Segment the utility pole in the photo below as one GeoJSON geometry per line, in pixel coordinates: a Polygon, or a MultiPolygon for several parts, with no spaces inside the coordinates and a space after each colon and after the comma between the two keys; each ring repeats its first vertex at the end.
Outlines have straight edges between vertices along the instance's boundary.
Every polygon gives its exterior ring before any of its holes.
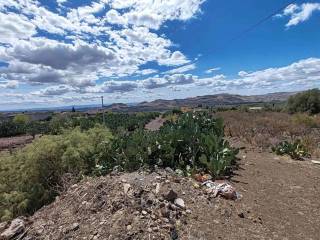
{"type": "Polygon", "coordinates": [[[104,105],[104,98],[105,97],[101,96],[102,107],[103,121],[103,125],[106,126],[105,122],[105,118],[104,105]]]}

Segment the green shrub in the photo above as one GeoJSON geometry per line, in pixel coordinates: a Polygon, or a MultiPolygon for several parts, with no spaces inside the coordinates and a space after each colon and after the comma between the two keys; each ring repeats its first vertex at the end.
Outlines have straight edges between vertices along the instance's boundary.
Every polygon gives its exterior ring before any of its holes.
{"type": "Polygon", "coordinates": [[[15,124],[19,124],[24,125],[28,123],[29,121],[30,123],[30,117],[28,115],[22,114],[18,114],[14,116],[13,121],[15,124]]]}
{"type": "Polygon", "coordinates": [[[59,186],[61,186],[63,176],[67,173],[71,174],[75,178],[80,178],[84,175],[90,175],[95,173],[97,164],[100,160],[103,151],[108,151],[108,147],[112,136],[108,130],[100,126],[96,127],[84,132],[77,128],[73,130],[66,130],[62,135],[50,136],[45,136],[36,140],[31,144],[11,155],[5,155],[0,157],[0,220],[6,220],[19,215],[33,212],[52,200],[56,196],[59,186]]]}
{"type": "Polygon", "coordinates": [[[233,165],[235,160],[238,153],[238,149],[232,149],[227,141],[220,137],[215,135],[203,135],[203,146],[204,152],[200,159],[201,163],[205,164],[206,167],[212,176],[216,178],[223,176],[229,171],[231,166],[233,165]]]}
{"type": "Polygon", "coordinates": [[[17,124],[15,123],[11,120],[4,120],[0,122],[0,137],[8,137],[20,135],[25,133],[25,125],[23,124],[17,124]]]}
{"type": "Polygon", "coordinates": [[[288,100],[287,104],[287,108],[290,113],[305,112],[309,113],[310,114],[315,114],[320,113],[320,90],[318,89],[312,89],[295,95],[290,97],[288,100]]]}
{"type": "Polygon", "coordinates": [[[309,154],[307,149],[302,143],[300,140],[297,140],[292,143],[288,142],[289,141],[284,141],[280,143],[276,146],[272,148],[273,152],[274,152],[278,155],[288,155],[293,159],[297,160],[301,160],[305,157],[310,157],[310,154],[309,154]]]}
{"type": "Polygon", "coordinates": [[[151,132],[140,130],[119,137],[113,142],[110,154],[105,158],[105,162],[101,163],[105,170],[115,165],[119,166],[125,170],[133,171],[143,166],[153,167],[156,165],[160,167],[172,167],[170,168],[185,170],[189,168],[196,169],[201,168],[210,172],[215,177],[219,177],[225,174],[235,158],[236,150],[230,147],[227,142],[223,140],[224,132],[222,120],[214,118],[207,113],[203,112],[199,113],[188,113],[182,114],[175,122],[168,122],[157,132],[151,132]],[[210,144],[209,139],[218,138],[214,149],[210,144]],[[203,155],[207,157],[211,163],[217,164],[210,166],[203,161],[203,155]]]}

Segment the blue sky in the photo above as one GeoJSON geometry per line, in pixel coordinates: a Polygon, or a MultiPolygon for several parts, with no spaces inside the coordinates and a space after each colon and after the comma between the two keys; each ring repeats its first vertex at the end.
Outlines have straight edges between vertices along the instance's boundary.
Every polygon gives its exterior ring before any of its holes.
{"type": "Polygon", "coordinates": [[[296,91],[320,86],[320,1],[298,1],[294,4],[289,5],[290,1],[280,0],[265,1],[249,0],[231,0],[227,2],[211,0],[82,0],[9,0],[0,2],[0,110],[19,108],[48,107],[68,105],[77,105],[97,103],[100,96],[104,95],[107,103],[120,102],[137,102],[162,98],[168,99],[189,97],[226,92],[250,95],[281,91],[296,91]],[[282,7],[281,11],[249,32],[244,31],[282,7]]]}

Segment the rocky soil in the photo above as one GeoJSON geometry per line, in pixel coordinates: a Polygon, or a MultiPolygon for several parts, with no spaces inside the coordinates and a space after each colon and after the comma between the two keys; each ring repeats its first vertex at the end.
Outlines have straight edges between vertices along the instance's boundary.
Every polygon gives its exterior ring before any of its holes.
{"type": "MultiPolygon", "coordinates": [[[[248,148],[240,153],[240,167],[231,179],[231,183],[242,196],[240,200],[228,200],[221,196],[217,196],[205,186],[192,178],[179,176],[170,169],[153,172],[141,172],[114,174],[105,177],[84,179],[81,183],[72,186],[53,203],[41,209],[31,217],[23,221],[23,230],[17,235],[16,239],[58,239],[179,239],[183,240],[244,239],[279,239],[284,240],[319,239],[320,233],[320,166],[309,161],[301,162],[293,161],[285,157],[280,158],[271,153],[248,148]]],[[[9,224],[0,226],[0,231],[8,228],[9,224]]]]}

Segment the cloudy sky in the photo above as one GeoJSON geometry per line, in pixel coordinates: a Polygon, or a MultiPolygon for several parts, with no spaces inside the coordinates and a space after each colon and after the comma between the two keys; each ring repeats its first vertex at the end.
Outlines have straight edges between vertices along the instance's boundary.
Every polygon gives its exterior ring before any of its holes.
{"type": "Polygon", "coordinates": [[[202,0],[36,0],[0,0],[0,110],[23,108],[48,107],[70,105],[80,105],[98,103],[100,96],[104,96],[107,103],[120,102],[131,103],[161,98],[172,99],[225,92],[251,95],[279,91],[294,91],[320,86],[320,0],[288,5],[289,0],[232,0],[228,1],[202,0]],[[282,8],[283,9],[258,26],[249,28],[282,8]]]}

